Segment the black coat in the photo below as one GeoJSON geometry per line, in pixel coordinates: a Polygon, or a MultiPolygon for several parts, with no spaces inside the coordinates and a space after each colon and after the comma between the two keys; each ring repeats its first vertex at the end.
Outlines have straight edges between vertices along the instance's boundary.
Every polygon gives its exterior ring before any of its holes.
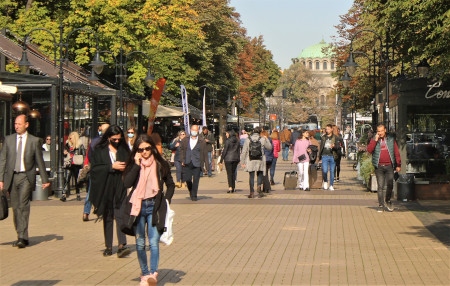
{"type": "MultiPolygon", "coordinates": [[[[90,174],[91,184],[89,198],[94,207],[94,215],[103,216],[106,208],[111,208],[111,206],[118,209],[120,208],[122,202],[126,195],[126,189],[123,184],[122,173],[124,172],[113,169],[108,146],[101,148],[95,148],[95,152],[91,152],[91,167],[90,174]]],[[[116,154],[116,161],[127,162],[129,154],[129,149],[120,145],[116,154]]]]}
{"type": "Polygon", "coordinates": [[[222,163],[222,161],[229,162],[239,162],[240,160],[240,143],[236,137],[237,136],[230,136],[225,142],[224,148],[222,152],[220,163],[222,163]]]}
{"type": "MultiPolygon", "coordinates": [[[[162,165],[158,166],[159,174],[159,190],[155,198],[155,205],[153,209],[152,218],[152,225],[157,227],[158,231],[163,234],[165,227],[165,219],[167,211],[167,206],[165,200],[166,198],[170,203],[175,189],[175,185],[171,174],[170,167],[167,161],[163,161],[162,165]],[[161,170],[164,168],[166,171],[166,176],[163,176],[161,170]],[[163,191],[165,183],[167,189],[165,193],[163,191]]],[[[139,181],[141,167],[134,163],[130,170],[125,173],[123,180],[125,188],[129,188],[131,187],[136,188],[139,181]]]]}

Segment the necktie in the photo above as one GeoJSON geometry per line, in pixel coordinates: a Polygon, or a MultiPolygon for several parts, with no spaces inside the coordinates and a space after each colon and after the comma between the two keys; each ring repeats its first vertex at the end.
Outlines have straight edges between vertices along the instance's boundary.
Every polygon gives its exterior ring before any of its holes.
{"type": "Polygon", "coordinates": [[[22,136],[19,136],[18,148],[17,149],[16,155],[15,170],[16,172],[20,172],[21,170],[22,151],[22,136]]]}

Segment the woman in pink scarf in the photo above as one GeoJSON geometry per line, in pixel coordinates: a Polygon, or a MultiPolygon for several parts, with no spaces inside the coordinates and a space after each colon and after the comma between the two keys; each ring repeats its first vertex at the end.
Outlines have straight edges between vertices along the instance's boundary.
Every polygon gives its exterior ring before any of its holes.
{"type": "Polygon", "coordinates": [[[165,217],[167,209],[166,199],[170,202],[174,192],[175,187],[168,162],[162,158],[150,136],[143,134],[136,139],[124,173],[124,184],[126,188],[133,187],[133,193],[129,202],[132,204],[131,215],[136,216],[136,247],[138,259],[141,270],[141,280],[140,285],[156,285],[157,281],[159,257],[159,244],[160,236],[163,232],[165,227],[165,217]],[[145,249],[146,229],[150,247],[150,269],[148,265],[147,254],[145,249]],[[167,189],[164,195],[163,191],[164,183],[167,189]]]}

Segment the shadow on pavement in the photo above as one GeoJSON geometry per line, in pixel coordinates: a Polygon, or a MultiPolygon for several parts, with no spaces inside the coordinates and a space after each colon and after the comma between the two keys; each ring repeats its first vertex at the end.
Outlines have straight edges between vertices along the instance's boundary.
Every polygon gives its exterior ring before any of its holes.
{"type": "Polygon", "coordinates": [[[159,270],[158,281],[158,285],[165,285],[165,283],[170,283],[170,284],[174,283],[178,283],[182,281],[183,276],[187,275],[186,274],[186,273],[180,270],[168,269],[161,269],[159,270]]]}
{"type": "MultiPolygon", "coordinates": [[[[450,219],[442,219],[440,220],[435,217],[435,215],[431,213],[429,208],[422,205],[417,202],[411,202],[405,205],[405,207],[412,212],[435,237],[441,242],[449,248],[450,248],[450,219]]],[[[412,232],[409,234],[413,234],[423,236],[427,236],[421,233],[421,229],[417,228],[416,232],[412,232]]]]}
{"type": "MultiPolygon", "coordinates": [[[[36,245],[41,243],[44,242],[55,240],[63,240],[63,236],[58,235],[54,234],[48,234],[50,235],[40,236],[33,236],[29,238],[30,244],[30,246],[36,245]]],[[[1,245],[7,245],[11,244],[12,245],[14,241],[9,241],[11,242],[5,242],[0,244],[1,245]]],[[[25,285],[34,285],[32,284],[22,284],[25,285]]],[[[44,284],[42,285],[46,285],[48,284],[44,284]]]]}
{"type": "Polygon", "coordinates": [[[31,286],[40,285],[55,285],[62,281],[60,280],[26,280],[22,281],[19,281],[13,284],[10,285],[13,286],[23,286],[27,285],[31,286]]]}

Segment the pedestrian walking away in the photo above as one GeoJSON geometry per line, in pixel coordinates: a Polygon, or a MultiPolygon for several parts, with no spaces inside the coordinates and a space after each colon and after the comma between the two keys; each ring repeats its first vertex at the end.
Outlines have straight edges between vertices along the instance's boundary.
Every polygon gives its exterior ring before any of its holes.
{"type": "Polygon", "coordinates": [[[372,163],[375,168],[375,173],[378,186],[377,190],[378,200],[378,212],[383,212],[385,207],[388,211],[393,211],[393,208],[391,200],[393,187],[394,172],[401,172],[401,159],[397,143],[393,135],[386,132],[386,128],[384,124],[379,124],[377,127],[377,133],[370,141],[367,147],[367,151],[372,154],[372,163]],[[383,195],[383,190],[386,183],[386,192],[384,197],[383,195]]]}
{"type": "Polygon", "coordinates": [[[271,147],[271,150],[264,148],[264,153],[266,161],[266,169],[263,178],[263,192],[266,193],[270,193],[271,189],[270,178],[270,171],[272,163],[274,157],[273,152],[273,147],[272,140],[269,136],[267,130],[263,130],[260,135],[268,139],[270,143],[271,147]]]}
{"type": "Polygon", "coordinates": [[[170,203],[173,196],[175,187],[171,173],[169,164],[161,155],[157,150],[156,146],[151,137],[146,134],[142,134],[137,138],[127,162],[124,174],[124,185],[126,189],[132,187],[132,193],[130,201],[132,205],[130,215],[136,216],[136,248],[139,265],[141,270],[140,285],[156,285],[158,276],[159,254],[159,245],[160,235],[164,232],[165,226],[165,218],[167,210],[166,198],[170,203]],[[146,235],[149,241],[150,259],[150,268],[147,260],[146,241],[146,235]],[[164,184],[167,188],[164,194],[164,184]]]}
{"type": "Polygon", "coordinates": [[[39,168],[42,182],[42,188],[45,189],[50,185],[45,168],[42,151],[42,145],[40,139],[28,133],[27,130],[29,126],[28,117],[22,114],[16,117],[14,125],[16,133],[5,137],[2,148],[0,152],[0,190],[5,190],[9,193],[13,215],[14,226],[17,234],[17,241],[13,242],[13,247],[23,248],[29,245],[29,235],[28,231],[30,212],[30,204],[31,192],[35,190],[36,182],[36,168],[39,168]]]}
{"type": "Polygon", "coordinates": [[[286,125],[285,127],[284,125],[283,131],[280,132],[280,138],[282,153],[282,157],[283,161],[288,161],[289,150],[291,143],[290,145],[291,137],[291,132],[286,125]]]}
{"type": "Polygon", "coordinates": [[[183,171],[182,176],[186,182],[190,195],[190,199],[193,201],[197,201],[199,181],[200,181],[200,175],[203,163],[207,157],[206,141],[199,137],[199,129],[198,125],[192,125],[190,129],[190,136],[185,138],[181,142],[181,147],[180,160],[183,167],[183,171]]]}
{"type": "Polygon", "coordinates": [[[257,180],[257,190],[259,197],[265,197],[262,191],[263,177],[266,170],[266,160],[264,152],[264,148],[268,150],[272,150],[272,147],[268,139],[268,138],[261,136],[262,129],[260,127],[256,127],[253,131],[249,138],[245,142],[242,151],[240,160],[242,168],[249,173],[249,181],[250,193],[247,198],[254,198],[254,178],[256,172],[257,180]]]}
{"type": "Polygon", "coordinates": [[[235,131],[231,129],[231,130],[226,131],[226,139],[219,164],[222,164],[223,160],[225,163],[226,171],[227,173],[228,189],[227,193],[235,193],[236,173],[237,167],[239,163],[239,157],[240,143],[236,135],[235,131]]]}
{"type": "Polygon", "coordinates": [[[272,163],[270,169],[270,183],[271,185],[275,185],[275,181],[274,181],[276,166],[279,155],[280,149],[281,149],[280,144],[279,135],[278,131],[274,130],[270,136],[271,140],[272,140],[273,152],[273,156],[272,163]]]}
{"type": "Polygon", "coordinates": [[[327,124],[325,130],[325,134],[321,138],[321,143],[319,157],[322,161],[323,190],[327,190],[334,191],[334,185],[333,187],[334,179],[335,159],[337,156],[337,148],[340,148],[336,142],[336,138],[333,134],[332,129],[332,124],[327,124]],[[328,181],[328,171],[331,174],[328,181]]]}
{"type": "Polygon", "coordinates": [[[121,258],[129,254],[130,250],[127,246],[127,242],[125,234],[119,229],[122,222],[122,216],[120,211],[120,207],[126,195],[126,190],[123,183],[122,177],[130,151],[124,137],[123,132],[119,126],[112,124],[102,136],[91,155],[91,186],[89,199],[94,207],[94,212],[99,218],[103,220],[103,225],[105,244],[105,249],[103,253],[105,257],[112,255],[113,233],[113,229],[114,219],[116,222],[116,233],[118,241],[118,247],[117,256],[121,258]]]}
{"type": "Polygon", "coordinates": [[[86,165],[82,168],[86,168],[86,172],[88,172],[87,177],[87,192],[84,203],[83,214],[83,218],[82,218],[85,222],[89,221],[89,216],[91,211],[92,205],[89,199],[89,195],[91,187],[90,171],[91,167],[90,160],[91,162],[92,153],[95,149],[95,147],[101,139],[101,135],[106,133],[106,132],[110,125],[106,123],[100,125],[98,131],[98,135],[93,139],[89,145],[86,155],[84,165],[86,165]]]}

